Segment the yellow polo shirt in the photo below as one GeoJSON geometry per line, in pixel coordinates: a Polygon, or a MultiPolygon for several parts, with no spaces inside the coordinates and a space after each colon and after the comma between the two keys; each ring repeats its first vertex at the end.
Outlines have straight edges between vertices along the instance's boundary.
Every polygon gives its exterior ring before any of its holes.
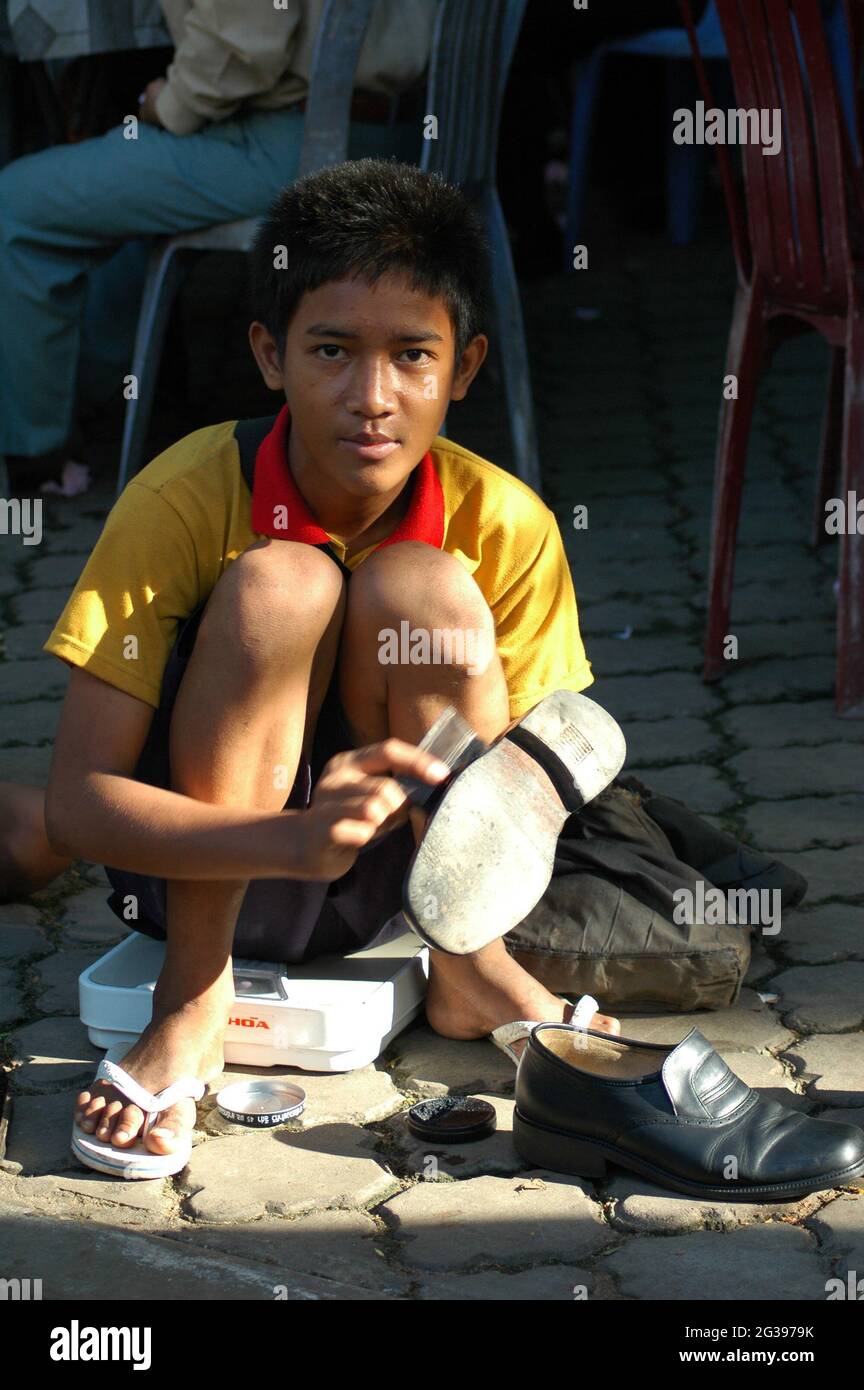
{"type": "MultiPolygon", "coordinates": [[[[234,420],[210,426],[185,436],[151,462],[130,482],[116,503],[44,650],[157,708],[163,672],[180,623],[207,597],[229,565],[263,534],[328,545],[352,572],[376,547],[372,546],[346,560],[344,546],[319,528],[290,475],[285,448],[289,420],[284,406],[255,459],[254,500],[242,473],[234,420]],[[266,519],[282,497],[286,514],[274,528],[266,519]]],[[[494,617],[497,648],[508,687],[511,719],[519,717],[551,691],[564,688],[581,691],[594,681],[580,635],[573,585],[557,521],[539,497],[516,477],[446,438],[436,437],[417,469],[410,510],[385,545],[400,539],[422,539],[452,554],[475,579],[494,617]]]]}

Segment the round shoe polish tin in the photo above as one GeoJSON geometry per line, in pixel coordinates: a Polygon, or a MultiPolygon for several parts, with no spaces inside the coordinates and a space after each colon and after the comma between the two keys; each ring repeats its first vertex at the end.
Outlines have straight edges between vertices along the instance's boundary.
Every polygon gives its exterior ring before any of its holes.
{"type": "Polygon", "coordinates": [[[474,1096],[442,1096],[421,1101],[410,1108],[406,1117],[409,1130],[417,1137],[438,1143],[451,1144],[460,1144],[487,1138],[495,1132],[497,1122],[495,1108],[488,1102],[474,1096]]]}
{"type": "Polygon", "coordinates": [[[216,1103],[220,1113],[229,1121],[252,1127],[274,1127],[300,1115],[305,1108],[306,1094],[299,1086],[284,1080],[258,1080],[250,1082],[236,1082],[222,1089],[216,1096],[216,1103]]]}

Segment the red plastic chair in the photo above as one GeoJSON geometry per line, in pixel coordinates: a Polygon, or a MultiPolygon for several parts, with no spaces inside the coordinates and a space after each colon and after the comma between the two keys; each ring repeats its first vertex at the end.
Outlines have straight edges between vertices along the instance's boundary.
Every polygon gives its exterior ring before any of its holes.
{"type": "MultiPolygon", "coordinates": [[[[829,342],[832,357],[813,525],[814,544],[825,539],[825,502],[830,495],[864,494],[864,185],[840,104],[819,0],[716,0],[727,45],[738,108],[781,109],[781,152],[763,156],[760,143],[742,145],[746,202],[745,218],[726,147],[717,146],[739,276],[725,370],[738,378],[738,399],[723,402],[720,414],[713,504],[708,616],[703,679],[715,680],[727,671],[722,649],[729,625],[736,543],[747,449],[758,381],[778,343],[792,334],[815,329],[829,342]]],[[[840,535],[836,686],[837,713],[864,717],[864,534],[840,535]]],[[[858,73],[862,33],[862,0],[846,0],[846,16],[853,49],[853,71],[858,73]]],[[[715,106],[699,51],[688,0],[681,1],[706,107],[715,106]]]]}

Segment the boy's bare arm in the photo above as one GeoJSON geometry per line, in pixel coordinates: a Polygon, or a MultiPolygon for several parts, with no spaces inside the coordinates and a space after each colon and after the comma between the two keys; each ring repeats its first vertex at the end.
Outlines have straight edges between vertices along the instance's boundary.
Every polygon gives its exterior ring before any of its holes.
{"type": "Polygon", "coordinates": [[[45,820],[50,845],[58,853],[164,878],[207,881],[264,878],[332,879],[347,871],[359,851],[381,828],[388,830],[405,818],[405,796],[387,772],[404,773],[435,783],[450,770],[435,772],[436,763],[427,753],[395,740],[332,758],[316,787],[313,805],[308,811],[260,812],[209,804],[179,793],[138,782],[132,776],[155,712],[149,705],[73,667],[58,729],[45,801],[45,820]]]}

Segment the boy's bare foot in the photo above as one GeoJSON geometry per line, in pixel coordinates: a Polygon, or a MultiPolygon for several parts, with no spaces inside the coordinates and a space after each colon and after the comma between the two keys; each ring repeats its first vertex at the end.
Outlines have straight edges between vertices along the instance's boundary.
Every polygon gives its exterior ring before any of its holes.
{"type": "MultiPolygon", "coordinates": [[[[461,1039],[475,1039],[488,1036],[491,1031],[504,1023],[523,1018],[541,1022],[569,1022],[575,1009],[531,976],[507,953],[500,939],[471,956],[455,957],[432,951],[428,987],[425,1004],[427,1021],[434,1030],[444,1036],[461,1039]]],[[[615,1035],[620,1034],[620,1022],[612,1017],[595,1012],[588,1027],[615,1035]]],[[[525,1040],[512,1044],[514,1052],[520,1053],[525,1040]]]]}
{"type": "MultiPolygon", "coordinates": [[[[186,1075],[208,1083],[220,1075],[224,1065],[224,1036],[233,997],[233,982],[229,976],[229,987],[217,986],[203,997],[171,1008],[163,1007],[120,1063],[138,1083],[156,1093],[186,1075]]],[[[101,1080],[77,1096],[75,1117],[81,1129],[122,1149],[134,1143],[146,1118],[140,1108],[128,1102],[109,1082],[101,1080]]],[[[168,1154],[176,1148],[179,1135],[194,1128],[197,1106],[189,1097],[161,1112],[143,1143],[153,1154],[168,1154]]]]}

